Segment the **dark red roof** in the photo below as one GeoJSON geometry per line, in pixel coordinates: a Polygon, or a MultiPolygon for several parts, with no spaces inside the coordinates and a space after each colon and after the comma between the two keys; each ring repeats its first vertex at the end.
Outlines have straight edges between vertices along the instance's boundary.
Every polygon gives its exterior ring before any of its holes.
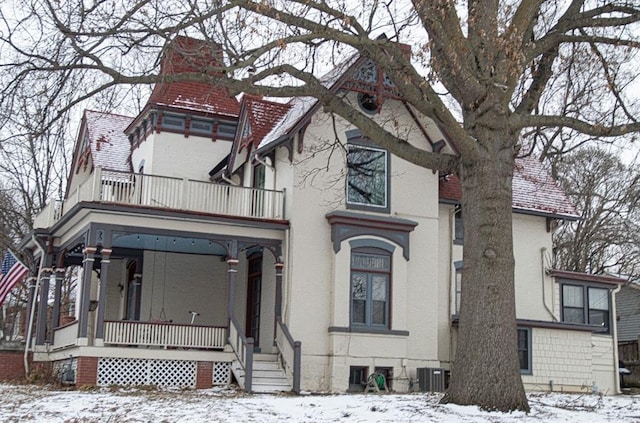
{"type": "MultiPolygon", "coordinates": [[[[516,158],[512,187],[513,187],[513,208],[523,212],[538,213],[562,216],[576,219],[579,215],[575,208],[563,191],[535,157],[516,158]]],[[[457,202],[461,200],[461,188],[458,176],[450,175],[441,179],[439,186],[439,198],[444,201],[457,202]]]]}
{"type": "Polygon", "coordinates": [[[256,96],[244,95],[243,100],[247,118],[250,125],[251,131],[246,137],[241,140],[240,149],[250,145],[256,148],[264,138],[286,114],[291,109],[291,104],[287,103],[280,103],[263,99],[256,96]]]}
{"type": "Polygon", "coordinates": [[[193,111],[201,113],[223,115],[237,117],[239,113],[239,103],[225,88],[215,84],[215,80],[223,78],[224,74],[211,68],[218,66],[222,59],[222,53],[220,47],[213,42],[178,36],[167,45],[161,64],[161,76],[177,75],[184,73],[197,73],[209,75],[214,82],[160,82],[156,84],[149,100],[149,104],[179,109],[183,112],[193,111]]]}
{"type": "Polygon", "coordinates": [[[240,107],[238,101],[230,95],[227,89],[222,87],[207,83],[195,82],[184,82],[164,83],[160,82],[155,86],[149,100],[149,104],[168,107],[178,109],[183,112],[194,111],[209,114],[223,115],[233,117],[238,117],[240,107]]]}

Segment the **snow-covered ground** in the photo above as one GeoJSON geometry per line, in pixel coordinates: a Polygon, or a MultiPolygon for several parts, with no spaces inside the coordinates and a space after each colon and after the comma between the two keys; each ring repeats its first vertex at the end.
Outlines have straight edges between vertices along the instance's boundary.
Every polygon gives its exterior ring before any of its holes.
{"type": "Polygon", "coordinates": [[[529,393],[530,414],[486,412],[470,406],[438,405],[440,395],[423,393],[406,395],[380,394],[275,396],[263,395],[243,395],[232,390],[168,391],[133,389],[99,389],[88,391],[66,390],[29,385],[0,384],[0,421],[5,422],[203,422],[303,422],[307,423],[324,422],[492,422],[545,422],[640,422],[640,396],[601,397],[596,395],[543,394],[529,393]]]}

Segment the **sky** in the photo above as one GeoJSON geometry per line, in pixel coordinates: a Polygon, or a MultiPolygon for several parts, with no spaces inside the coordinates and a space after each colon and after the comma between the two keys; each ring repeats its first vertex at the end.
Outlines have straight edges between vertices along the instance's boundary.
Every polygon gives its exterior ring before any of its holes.
{"type": "Polygon", "coordinates": [[[522,412],[506,413],[480,411],[476,406],[438,405],[441,394],[427,393],[397,395],[393,394],[287,395],[246,395],[233,389],[181,390],[166,390],[119,388],[98,388],[91,390],[67,390],[31,385],[0,384],[0,422],[191,422],[279,423],[283,422],[318,423],[329,422],[340,423],[373,422],[379,423],[432,422],[504,423],[508,422],[537,423],[576,422],[640,422],[640,396],[603,396],[588,394],[528,393],[531,411],[528,415],[522,412]]]}

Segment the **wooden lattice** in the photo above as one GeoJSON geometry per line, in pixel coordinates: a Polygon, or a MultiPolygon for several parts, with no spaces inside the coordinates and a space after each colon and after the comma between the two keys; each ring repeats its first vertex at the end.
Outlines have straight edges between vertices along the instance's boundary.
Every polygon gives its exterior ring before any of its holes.
{"type": "Polygon", "coordinates": [[[186,387],[195,388],[196,380],[196,361],[138,359],[120,358],[100,358],[98,364],[98,376],[97,384],[101,386],[116,385],[150,385],[164,387],[186,387]]]}
{"type": "Polygon", "coordinates": [[[228,385],[230,382],[230,376],[231,362],[215,362],[213,370],[213,376],[212,385],[228,385]]]}

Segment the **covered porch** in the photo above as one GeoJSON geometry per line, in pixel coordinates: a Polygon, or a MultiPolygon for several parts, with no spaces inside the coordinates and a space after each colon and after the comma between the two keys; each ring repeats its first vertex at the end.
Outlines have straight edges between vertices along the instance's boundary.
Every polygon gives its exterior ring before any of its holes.
{"type": "MultiPolygon", "coordinates": [[[[56,267],[44,267],[39,276],[37,290],[41,305],[46,297],[50,299],[48,307],[38,307],[34,341],[40,359],[53,361],[66,356],[80,357],[97,356],[96,379],[100,381],[100,368],[108,363],[131,367],[133,360],[156,360],[210,362],[212,369],[221,365],[228,370],[234,362],[242,372],[244,389],[251,389],[251,373],[254,353],[278,355],[285,361],[287,356],[293,360],[295,343],[281,321],[282,297],[282,276],[281,239],[206,234],[160,229],[151,231],[120,225],[92,225],[88,234],[69,242],[44,260],[58,263],[56,267]],[[75,279],[75,288],[69,304],[64,304],[63,285],[75,279]]],[[[292,373],[294,365],[292,360],[289,366],[292,373]]]]}

